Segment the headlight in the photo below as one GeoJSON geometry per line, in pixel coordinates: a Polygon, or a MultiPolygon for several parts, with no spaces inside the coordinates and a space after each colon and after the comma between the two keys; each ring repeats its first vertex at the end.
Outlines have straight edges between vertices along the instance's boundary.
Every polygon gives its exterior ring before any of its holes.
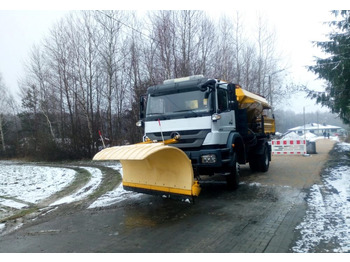
{"type": "Polygon", "coordinates": [[[214,154],[210,154],[206,155],[202,155],[201,157],[202,163],[207,164],[216,163],[217,159],[216,160],[216,155],[214,154]]]}

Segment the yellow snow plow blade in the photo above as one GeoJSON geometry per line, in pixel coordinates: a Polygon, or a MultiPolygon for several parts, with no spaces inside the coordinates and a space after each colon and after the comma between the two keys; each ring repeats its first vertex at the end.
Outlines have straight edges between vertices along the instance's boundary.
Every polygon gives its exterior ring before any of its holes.
{"type": "Polygon", "coordinates": [[[190,160],[184,152],[178,148],[158,143],[153,143],[149,144],[137,144],[107,148],[101,151],[94,156],[93,160],[120,160],[123,170],[123,187],[127,190],[149,193],[165,193],[192,196],[198,196],[200,192],[198,181],[194,181],[193,169],[190,160]]]}

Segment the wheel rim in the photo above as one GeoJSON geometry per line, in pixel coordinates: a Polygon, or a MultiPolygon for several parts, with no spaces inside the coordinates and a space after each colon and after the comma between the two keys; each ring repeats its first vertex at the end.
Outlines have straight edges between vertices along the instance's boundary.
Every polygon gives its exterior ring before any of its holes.
{"type": "Polygon", "coordinates": [[[236,167],[235,165],[236,172],[236,176],[239,177],[240,175],[240,166],[238,162],[236,162],[236,167]]]}

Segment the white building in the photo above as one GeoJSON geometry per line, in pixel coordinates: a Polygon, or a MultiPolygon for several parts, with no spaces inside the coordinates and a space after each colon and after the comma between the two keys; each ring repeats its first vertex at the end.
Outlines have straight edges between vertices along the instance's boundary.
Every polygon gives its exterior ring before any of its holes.
{"type": "Polygon", "coordinates": [[[341,136],[346,134],[346,130],[338,126],[326,125],[327,124],[310,123],[312,124],[308,124],[289,129],[287,133],[292,132],[294,132],[299,135],[302,135],[309,132],[314,134],[318,136],[330,135],[331,136],[341,136]]]}

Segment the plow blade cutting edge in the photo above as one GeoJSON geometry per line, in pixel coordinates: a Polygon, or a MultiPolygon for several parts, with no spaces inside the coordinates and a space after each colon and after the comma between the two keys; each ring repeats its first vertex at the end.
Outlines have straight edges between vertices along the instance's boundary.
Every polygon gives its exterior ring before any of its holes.
{"type": "Polygon", "coordinates": [[[93,160],[120,160],[123,170],[123,185],[124,189],[134,191],[154,194],[159,193],[165,193],[189,196],[198,196],[200,192],[199,182],[194,180],[193,170],[190,160],[183,151],[175,147],[165,145],[161,143],[154,143],[152,144],[137,144],[107,148],[101,151],[94,156],[93,160]]]}

